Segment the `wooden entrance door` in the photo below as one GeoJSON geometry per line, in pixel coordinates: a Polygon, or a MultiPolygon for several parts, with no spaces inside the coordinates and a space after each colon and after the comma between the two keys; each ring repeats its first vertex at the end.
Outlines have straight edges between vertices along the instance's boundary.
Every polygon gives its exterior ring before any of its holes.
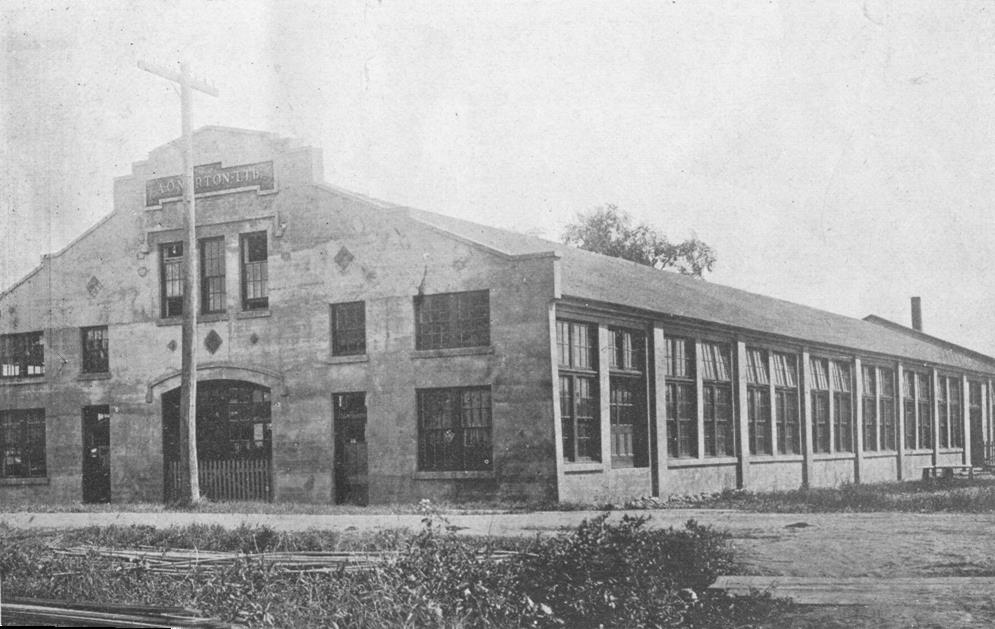
{"type": "Polygon", "coordinates": [[[89,503],[110,502],[111,497],[110,474],[110,433],[109,429],[110,417],[108,406],[90,406],[83,409],[82,437],[83,453],[82,478],[82,500],[89,503]]]}
{"type": "Polygon", "coordinates": [[[333,394],[334,424],[334,480],[336,504],[348,503],[364,505],[368,503],[368,460],[365,433],[367,416],[364,393],[333,394]]]}

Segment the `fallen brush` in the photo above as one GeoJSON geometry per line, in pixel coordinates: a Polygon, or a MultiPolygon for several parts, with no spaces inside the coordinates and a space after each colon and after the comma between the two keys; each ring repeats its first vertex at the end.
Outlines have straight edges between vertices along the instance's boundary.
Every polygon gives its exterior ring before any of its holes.
{"type": "Polygon", "coordinates": [[[11,598],[0,604],[0,617],[6,625],[17,626],[136,627],[162,627],[218,629],[241,627],[215,619],[201,617],[199,610],[182,607],[74,603],[56,600],[25,598],[11,598]]]}

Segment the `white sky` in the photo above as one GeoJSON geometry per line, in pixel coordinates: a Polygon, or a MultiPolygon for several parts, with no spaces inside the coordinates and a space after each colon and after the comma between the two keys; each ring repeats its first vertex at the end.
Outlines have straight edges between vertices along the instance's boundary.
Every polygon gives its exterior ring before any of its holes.
{"type": "Polygon", "coordinates": [[[677,240],[694,233],[717,249],[719,263],[710,280],[858,317],[873,313],[907,324],[910,295],[922,295],[926,331],[995,355],[994,224],[989,207],[995,190],[995,5],[988,0],[781,2],[414,2],[164,1],[53,3],[0,0],[4,61],[0,74],[0,162],[0,286],[8,286],[112,209],[112,183],[153,148],[179,136],[179,100],[170,84],[135,67],[138,59],[169,63],[188,55],[197,73],[214,81],[222,96],[197,98],[194,125],[216,124],[273,131],[323,146],[327,182],[379,198],[498,226],[541,229],[554,239],[577,211],[613,202],[677,240]]]}

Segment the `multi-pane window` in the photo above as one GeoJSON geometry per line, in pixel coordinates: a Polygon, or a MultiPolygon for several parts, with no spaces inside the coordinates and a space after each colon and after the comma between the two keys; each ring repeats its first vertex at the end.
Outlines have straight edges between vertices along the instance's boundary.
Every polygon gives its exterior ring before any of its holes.
{"type": "Polygon", "coordinates": [[[937,399],[939,411],[939,429],[938,440],[940,448],[951,447],[958,448],[963,447],[963,421],[961,399],[961,383],[959,378],[946,376],[940,376],[937,392],[937,399]]]}
{"type": "Polygon", "coordinates": [[[918,412],[919,448],[933,448],[932,402],[931,391],[930,375],[926,373],[918,373],[917,378],[916,389],[918,412]]]}
{"type": "Polygon", "coordinates": [[[905,415],[905,433],[906,449],[931,449],[933,444],[931,387],[929,374],[909,370],[904,372],[903,387],[903,403],[905,415]]]}
{"type": "Polygon", "coordinates": [[[27,410],[10,410],[0,411],[0,478],[26,478],[46,476],[46,450],[45,417],[44,409],[29,409],[27,410]]]}
{"type": "Polygon", "coordinates": [[[357,355],[366,353],[365,302],[359,301],[346,303],[332,304],[331,309],[331,323],[332,351],[333,355],[357,355]]]}
{"type": "Polygon", "coordinates": [[[479,471],[492,469],[492,425],[491,392],[489,387],[426,389],[417,391],[418,413],[418,469],[422,471],[479,471]]]}
{"type": "Polygon", "coordinates": [[[225,276],[224,237],[205,239],[200,241],[200,254],[201,310],[203,314],[223,313],[225,309],[225,276]]]}
{"type": "Polygon", "coordinates": [[[897,446],[896,415],[895,404],[895,388],[894,373],[891,369],[879,368],[879,409],[881,440],[880,448],[884,450],[895,450],[897,446]]]}
{"type": "Polygon", "coordinates": [[[747,362],[747,400],[749,443],[750,454],[772,454],[771,431],[771,408],[770,381],[768,363],[768,355],[765,350],[749,348],[746,350],[747,362]]]}
{"type": "Polygon", "coordinates": [[[244,234],[240,238],[242,305],[243,310],[264,310],[269,308],[268,293],[268,254],[267,233],[264,231],[244,234]]]}
{"type": "Polygon", "coordinates": [[[916,449],[917,443],[917,430],[915,393],[916,373],[907,370],[903,372],[902,392],[904,423],[904,440],[906,449],[916,449]]]}
{"type": "Polygon", "coordinates": [[[198,385],[198,406],[197,437],[198,457],[207,460],[225,460],[235,458],[260,458],[267,459],[271,456],[272,443],[270,390],[247,383],[231,385],[222,381],[215,381],[211,383],[198,385]]]}
{"type": "Polygon", "coordinates": [[[42,332],[31,332],[27,333],[9,334],[0,336],[0,378],[10,378],[40,376],[44,375],[44,349],[42,332]]]}
{"type": "MultiPolygon", "coordinates": [[[[968,391],[968,412],[970,424],[973,427],[982,427],[982,387],[980,382],[970,381],[968,391]]],[[[976,435],[972,434],[973,439],[983,443],[985,440],[983,435],[976,435]]]]}
{"type": "Polygon", "coordinates": [[[645,398],[645,334],[637,331],[618,329],[610,329],[612,351],[610,361],[610,418],[613,467],[644,466],[648,464],[648,453],[646,433],[647,421],[645,398]]]}
{"type": "Polygon", "coordinates": [[[891,369],[869,365],[864,365],[862,369],[863,390],[862,394],[863,432],[863,447],[865,451],[896,450],[895,412],[895,394],[894,373],[891,369]]]}
{"type": "Polygon", "coordinates": [[[81,333],[82,357],[82,373],[105,373],[109,371],[109,360],[108,329],[106,325],[94,327],[82,328],[81,333]]]}
{"type": "Polygon", "coordinates": [[[830,371],[832,378],[834,445],[836,452],[853,452],[853,432],[852,419],[853,411],[851,387],[851,372],[849,364],[839,361],[830,361],[830,371]]]}
{"type": "Polygon", "coordinates": [[[666,401],[668,444],[668,452],[671,457],[698,457],[698,427],[696,411],[695,372],[694,344],[690,339],[667,337],[666,342],[666,401]]]}
{"type": "Polygon", "coordinates": [[[813,444],[815,453],[830,453],[830,395],[828,373],[828,363],[827,359],[811,358],[810,365],[812,380],[811,386],[812,424],[814,431],[814,437],[813,444]]]}
{"type": "Polygon", "coordinates": [[[183,275],[182,271],[183,243],[178,242],[164,244],[160,245],[160,300],[162,317],[177,317],[182,315],[183,309],[183,275]]]}
{"type": "Polygon", "coordinates": [[[734,424],[732,418],[732,393],[731,376],[732,372],[729,346],[725,344],[702,342],[701,346],[702,358],[702,382],[705,456],[731,456],[735,454],[734,424]]]}
{"type": "Polygon", "coordinates": [[[776,353],[772,355],[775,398],[774,412],[777,437],[777,453],[782,454],[801,454],[801,424],[799,408],[797,365],[796,356],[791,354],[776,353]]]}
{"type": "Polygon", "coordinates": [[[568,461],[597,461],[601,460],[597,360],[597,327],[590,324],[557,320],[556,328],[557,332],[558,362],[561,421],[564,458],[568,461]]]}
{"type": "Polygon", "coordinates": [[[877,381],[876,367],[864,365],[862,369],[862,414],[863,436],[863,450],[868,451],[875,451],[879,449],[878,440],[877,381]]]}
{"type": "Polygon", "coordinates": [[[490,343],[490,323],[489,292],[484,290],[470,292],[450,293],[416,296],[414,300],[416,327],[416,349],[421,350],[485,346],[490,343]]]}

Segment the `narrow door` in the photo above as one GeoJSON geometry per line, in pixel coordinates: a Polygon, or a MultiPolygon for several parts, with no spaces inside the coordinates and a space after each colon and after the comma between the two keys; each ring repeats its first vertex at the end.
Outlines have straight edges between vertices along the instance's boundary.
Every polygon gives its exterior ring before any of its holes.
{"type": "Polygon", "coordinates": [[[365,433],[367,416],[364,393],[333,394],[334,420],[334,480],[336,504],[348,503],[364,505],[368,503],[368,463],[365,433]]]}
{"type": "Polygon", "coordinates": [[[82,437],[83,445],[82,488],[83,502],[110,502],[111,497],[110,474],[110,426],[109,406],[89,406],[83,409],[82,437]]]}

